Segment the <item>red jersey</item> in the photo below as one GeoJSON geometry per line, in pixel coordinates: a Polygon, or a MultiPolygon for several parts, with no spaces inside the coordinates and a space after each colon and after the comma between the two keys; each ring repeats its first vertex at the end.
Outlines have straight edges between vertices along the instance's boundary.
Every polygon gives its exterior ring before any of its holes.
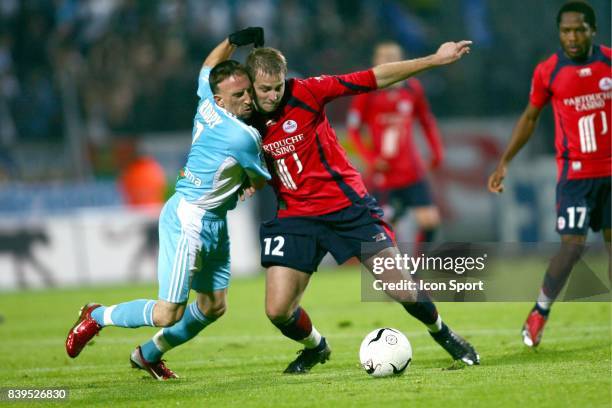
{"type": "Polygon", "coordinates": [[[278,217],[299,216],[312,216],[330,213],[344,208],[354,203],[360,202],[367,192],[359,172],[351,165],[344,150],[340,145],[324,111],[325,104],[338,97],[345,95],[351,95],[376,89],[376,80],[372,70],[335,76],[322,76],[304,79],[290,79],[286,81],[283,99],[277,110],[273,114],[264,116],[256,114],[252,122],[262,135],[262,148],[272,175],[271,183],[275,190],[279,202],[278,217]]]}
{"type": "Polygon", "coordinates": [[[592,54],[586,61],[578,63],[571,60],[561,50],[536,66],[533,76],[530,97],[531,104],[541,108],[552,99],[552,103],[555,120],[555,145],[559,180],[604,177],[611,175],[611,136],[610,138],[612,85],[611,70],[611,51],[609,47],[594,45],[592,54]]]}
{"type": "Polygon", "coordinates": [[[378,190],[394,189],[410,185],[422,179],[426,175],[423,162],[413,140],[412,126],[415,119],[420,123],[432,153],[432,168],[442,162],[443,150],[438,128],[429,107],[423,88],[417,79],[411,78],[399,87],[390,88],[367,94],[357,96],[353,99],[348,118],[347,127],[348,133],[359,153],[368,166],[368,184],[378,190]],[[368,128],[371,139],[370,149],[363,142],[360,131],[362,124],[368,128]],[[373,169],[374,161],[383,159],[389,167],[384,171],[373,169]]]}

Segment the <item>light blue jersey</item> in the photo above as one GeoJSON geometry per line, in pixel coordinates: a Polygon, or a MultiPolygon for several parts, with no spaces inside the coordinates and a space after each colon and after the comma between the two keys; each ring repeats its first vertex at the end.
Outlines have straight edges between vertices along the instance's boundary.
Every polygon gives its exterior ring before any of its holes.
{"type": "Polygon", "coordinates": [[[247,125],[231,113],[216,105],[209,81],[211,67],[203,67],[200,73],[197,93],[200,98],[192,132],[192,146],[186,163],[175,189],[188,201],[204,209],[230,210],[235,207],[237,199],[236,193],[248,176],[271,178],[263,162],[261,151],[261,136],[257,130],[247,125]]]}
{"type": "Polygon", "coordinates": [[[261,150],[261,137],[258,131],[242,122],[226,110],[216,105],[209,83],[210,68],[204,67],[200,72],[198,90],[200,100],[194,122],[191,148],[186,165],[176,186],[176,193],[165,205],[160,215],[159,228],[160,241],[158,269],[159,298],[172,303],[183,303],[188,300],[190,288],[200,292],[211,292],[225,289],[229,284],[230,274],[230,244],[225,213],[236,206],[237,192],[248,177],[271,179],[262,159],[261,150]]]}

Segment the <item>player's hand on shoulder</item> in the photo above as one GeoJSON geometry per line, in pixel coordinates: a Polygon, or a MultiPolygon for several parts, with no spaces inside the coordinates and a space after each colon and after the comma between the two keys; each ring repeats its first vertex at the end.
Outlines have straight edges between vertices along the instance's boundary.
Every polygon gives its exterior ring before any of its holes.
{"type": "Polygon", "coordinates": [[[504,189],[503,183],[506,173],[506,165],[499,165],[489,177],[488,182],[488,188],[490,192],[497,193],[502,193],[504,189]]]}
{"type": "Polygon", "coordinates": [[[470,52],[470,47],[473,41],[466,40],[456,42],[447,42],[442,44],[437,51],[434,56],[438,65],[444,65],[452,63],[460,59],[464,55],[470,52]]]}
{"type": "Polygon", "coordinates": [[[262,27],[250,27],[237,31],[233,33],[228,36],[229,42],[233,45],[238,46],[242,46],[252,44],[256,47],[260,47],[264,45],[264,31],[262,27]]]}

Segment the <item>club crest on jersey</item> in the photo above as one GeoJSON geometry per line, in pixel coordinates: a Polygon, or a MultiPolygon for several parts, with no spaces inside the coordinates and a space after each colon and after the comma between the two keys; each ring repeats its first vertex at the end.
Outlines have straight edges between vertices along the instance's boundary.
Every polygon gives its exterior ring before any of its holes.
{"type": "Polygon", "coordinates": [[[282,126],[283,130],[287,133],[292,133],[296,131],[297,129],[297,123],[293,120],[288,120],[284,122],[282,126]]]}
{"type": "Polygon", "coordinates": [[[578,70],[578,76],[582,78],[587,77],[592,75],[592,71],[590,67],[586,67],[578,70]]]}
{"type": "Polygon", "coordinates": [[[599,85],[600,89],[604,91],[608,91],[612,89],[612,78],[608,77],[604,77],[599,81],[599,85]]]}

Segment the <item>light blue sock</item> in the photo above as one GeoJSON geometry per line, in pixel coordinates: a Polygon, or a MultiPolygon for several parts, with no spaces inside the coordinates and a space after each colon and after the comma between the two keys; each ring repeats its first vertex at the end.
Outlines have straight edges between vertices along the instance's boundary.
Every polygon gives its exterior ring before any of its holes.
{"type": "Polygon", "coordinates": [[[102,326],[114,326],[130,328],[135,328],[145,326],[154,326],[153,319],[153,308],[156,302],[155,300],[143,299],[139,299],[107,307],[103,306],[97,308],[92,311],[91,316],[96,322],[102,326]]]}
{"type": "Polygon", "coordinates": [[[154,335],[152,339],[142,345],[141,346],[143,357],[150,362],[155,362],[160,360],[162,355],[169,350],[188,341],[194,337],[207,326],[216,320],[205,316],[199,309],[196,302],[194,302],[188,305],[181,320],[176,323],[172,326],[161,330],[154,335]]]}

